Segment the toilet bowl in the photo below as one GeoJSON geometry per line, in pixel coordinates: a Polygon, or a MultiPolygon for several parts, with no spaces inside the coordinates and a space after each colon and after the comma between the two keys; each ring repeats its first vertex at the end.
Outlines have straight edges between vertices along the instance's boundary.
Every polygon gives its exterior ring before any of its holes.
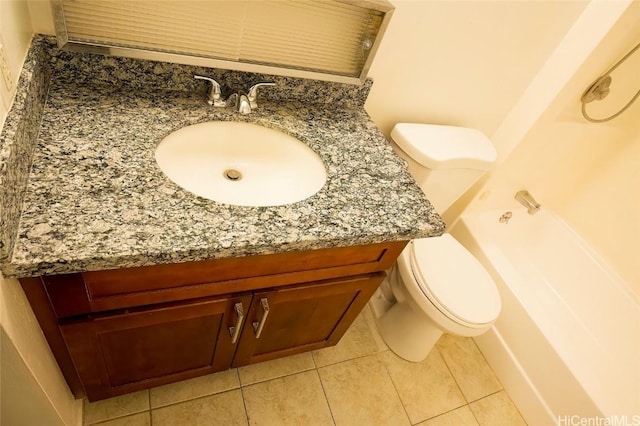
{"type": "MultiPolygon", "coordinates": [[[[425,359],[443,332],[464,336],[475,336],[486,332],[498,317],[501,306],[500,296],[493,280],[477,259],[448,233],[438,237],[413,240],[407,245],[370,303],[380,333],[389,348],[402,358],[417,362],[425,359]]],[[[495,162],[496,152],[491,142],[479,131],[460,127],[410,123],[399,123],[391,130],[392,146],[398,155],[407,161],[408,170],[439,213],[443,212],[461,196],[495,162]]]]}
{"type": "Polygon", "coordinates": [[[401,254],[379,290],[372,299],[372,310],[382,338],[392,351],[404,359],[416,362],[424,360],[443,333],[465,336],[475,336],[486,332],[498,317],[501,306],[500,297],[494,282],[482,265],[456,240],[449,233],[438,237],[412,240],[401,254]],[[381,315],[380,302],[388,307],[381,315]],[[389,294],[393,294],[393,300],[389,300],[389,294]]]}

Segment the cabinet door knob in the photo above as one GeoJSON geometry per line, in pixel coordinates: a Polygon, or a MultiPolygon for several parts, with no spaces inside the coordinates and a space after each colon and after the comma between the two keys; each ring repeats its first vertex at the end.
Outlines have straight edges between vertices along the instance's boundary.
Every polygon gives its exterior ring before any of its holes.
{"type": "Polygon", "coordinates": [[[267,298],[262,298],[260,302],[263,312],[261,317],[259,321],[253,322],[253,326],[256,339],[260,338],[267,318],[269,313],[269,306],[267,298]]]}
{"type": "Polygon", "coordinates": [[[234,305],[234,308],[237,318],[234,326],[229,327],[229,331],[231,336],[231,343],[234,344],[237,342],[240,333],[241,327],[244,317],[243,305],[240,301],[234,305]]]}

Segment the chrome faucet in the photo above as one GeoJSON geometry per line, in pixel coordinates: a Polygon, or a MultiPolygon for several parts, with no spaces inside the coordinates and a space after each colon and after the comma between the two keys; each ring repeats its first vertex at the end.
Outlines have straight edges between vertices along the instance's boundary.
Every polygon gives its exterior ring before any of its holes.
{"type": "Polygon", "coordinates": [[[211,78],[198,75],[194,75],[195,80],[196,79],[208,81],[212,84],[208,96],[207,103],[216,107],[226,107],[226,102],[221,99],[221,89],[219,84],[215,80],[211,78]]]}
{"type": "Polygon", "coordinates": [[[222,99],[221,89],[219,84],[214,79],[207,77],[197,75],[193,75],[195,79],[205,80],[211,82],[211,87],[208,96],[207,103],[216,107],[221,107],[232,106],[239,112],[242,114],[249,114],[252,110],[257,108],[257,92],[259,87],[266,86],[274,86],[276,83],[266,82],[262,82],[255,84],[249,88],[247,94],[234,93],[230,95],[226,101],[222,99]]]}
{"type": "Polygon", "coordinates": [[[257,108],[257,90],[259,87],[266,86],[275,86],[275,83],[266,82],[263,82],[255,84],[254,85],[250,87],[247,93],[247,96],[249,104],[251,109],[253,109],[257,108]]]}
{"type": "Polygon", "coordinates": [[[235,109],[242,114],[247,114],[251,113],[252,109],[249,102],[247,95],[240,95],[237,93],[232,93],[227,100],[227,104],[235,109]]]}
{"type": "Polygon", "coordinates": [[[513,215],[511,211],[506,211],[505,213],[500,216],[499,221],[501,223],[508,224],[509,220],[511,220],[511,219],[513,215]]]}
{"type": "Polygon", "coordinates": [[[541,206],[533,197],[527,190],[519,190],[515,195],[515,199],[525,207],[526,207],[529,214],[532,215],[536,213],[540,210],[541,206]]]}
{"type": "Polygon", "coordinates": [[[274,86],[276,83],[270,83],[262,82],[254,85],[249,88],[247,94],[241,94],[235,93],[229,96],[227,103],[235,108],[239,112],[242,114],[249,114],[253,110],[257,108],[257,89],[262,86],[274,86]]]}

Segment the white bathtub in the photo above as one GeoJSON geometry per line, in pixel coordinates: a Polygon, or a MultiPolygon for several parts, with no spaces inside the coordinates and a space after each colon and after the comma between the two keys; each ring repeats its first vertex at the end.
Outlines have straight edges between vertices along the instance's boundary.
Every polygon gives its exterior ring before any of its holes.
{"type": "Polygon", "coordinates": [[[508,225],[498,221],[504,210],[465,214],[452,230],[452,234],[477,256],[495,278],[502,298],[503,308],[500,316],[491,331],[475,340],[530,425],[555,424],[564,416],[596,417],[627,416],[638,421],[640,413],[640,305],[620,279],[608,269],[573,230],[557,216],[544,208],[534,216],[528,215],[524,209],[515,210],[508,225]]]}

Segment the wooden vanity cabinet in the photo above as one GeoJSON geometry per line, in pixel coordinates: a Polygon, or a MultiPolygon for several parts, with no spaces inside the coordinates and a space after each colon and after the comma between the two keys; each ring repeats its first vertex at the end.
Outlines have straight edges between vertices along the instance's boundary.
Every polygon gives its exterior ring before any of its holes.
{"type": "Polygon", "coordinates": [[[86,393],[90,400],[96,400],[161,384],[228,369],[235,348],[227,331],[233,322],[232,308],[237,302],[248,306],[251,295],[238,296],[186,302],[170,306],[153,307],[99,315],[74,321],[65,321],[60,324],[60,330],[86,393]]]}
{"type": "Polygon", "coordinates": [[[335,345],[355,319],[384,278],[384,273],[376,273],[363,276],[288,287],[255,293],[232,365],[237,367],[335,345]]]}
{"type": "Polygon", "coordinates": [[[22,285],[73,394],[93,401],[223,370],[335,345],[363,308],[384,277],[384,270],[390,267],[406,244],[404,241],[361,246],[154,266],[20,279],[22,285]]]}

